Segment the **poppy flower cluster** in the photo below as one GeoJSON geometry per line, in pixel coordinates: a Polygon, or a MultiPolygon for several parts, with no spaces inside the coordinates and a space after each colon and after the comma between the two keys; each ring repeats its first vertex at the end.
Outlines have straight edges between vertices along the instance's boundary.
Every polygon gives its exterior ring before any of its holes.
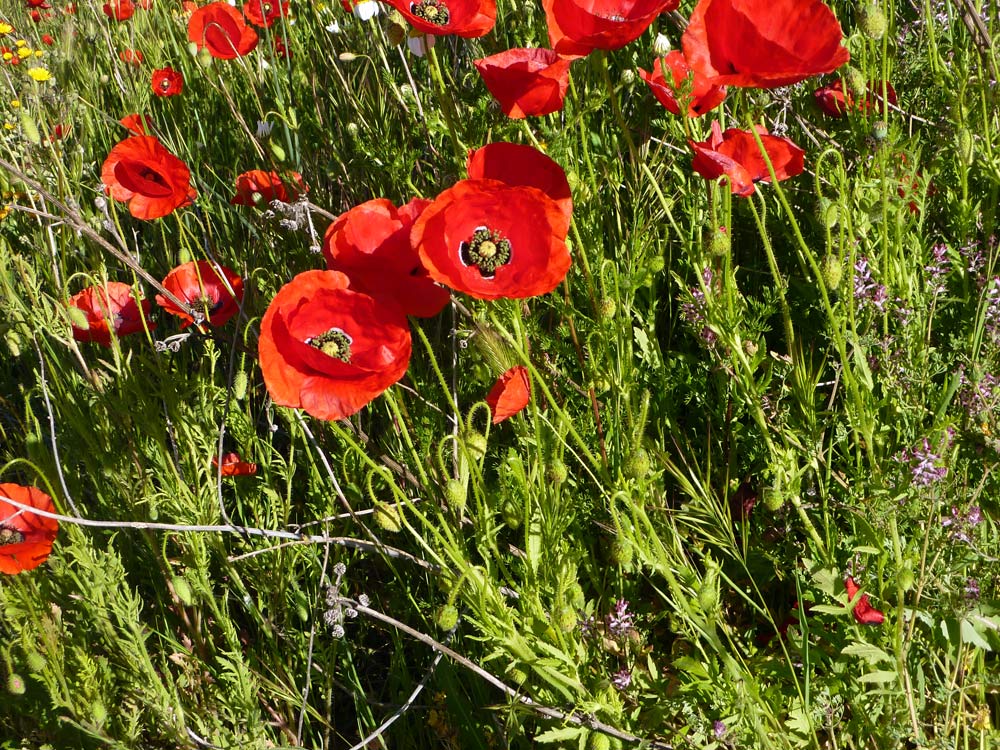
{"type": "Polygon", "coordinates": [[[32,508],[47,513],[55,513],[56,509],[51,497],[36,488],[3,482],[0,486],[0,573],[12,575],[38,568],[49,556],[59,528],[58,520],[32,512],[32,508]],[[22,509],[13,502],[28,507],[22,509]]]}
{"type": "Polygon", "coordinates": [[[136,218],[147,220],[166,216],[176,209],[191,204],[198,194],[190,184],[190,170],[183,162],[167,150],[155,136],[137,135],[128,138],[114,146],[102,166],[101,177],[107,191],[113,199],[128,203],[130,213],[136,218]]]}
{"type": "MultiPolygon", "coordinates": [[[[72,296],[66,303],[71,310],[71,323],[74,339],[83,342],[95,342],[106,348],[111,346],[112,332],[117,338],[155,328],[157,324],[149,319],[151,303],[141,297],[130,285],[120,282],[108,282],[102,285],[91,286],[72,296]]],[[[243,280],[228,267],[206,261],[192,261],[174,268],[163,281],[164,288],[180,300],[196,310],[203,311],[206,324],[217,327],[225,324],[238,310],[243,298],[243,280]]],[[[164,295],[156,295],[156,301],[166,312],[181,319],[181,329],[186,328],[195,322],[189,312],[164,295]]]]}

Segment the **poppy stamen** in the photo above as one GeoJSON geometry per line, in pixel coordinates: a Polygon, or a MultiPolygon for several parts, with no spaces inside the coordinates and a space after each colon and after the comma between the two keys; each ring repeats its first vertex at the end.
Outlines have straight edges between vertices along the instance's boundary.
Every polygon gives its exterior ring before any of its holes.
{"type": "Polygon", "coordinates": [[[21,532],[15,529],[0,524],[0,547],[8,545],[18,544],[23,542],[25,538],[21,532]]]}
{"type": "Polygon", "coordinates": [[[331,328],[327,332],[315,337],[305,340],[307,344],[317,349],[326,355],[346,363],[350,363],[352,338],[339,328],[331,328]]]}
{"type": "Polygon", "coordinates": [[[461,243],[460,248],[460,256],[463,263],[467,266],[476,266],[483,278],[492,278],[495,274],[496,269],[510,262],[512,250],[510,241],[502,236],[500,232],[484,227],[478,227],[469,240],[461,243]]]}
{"type": "Polygon", "coordinates": [[[419,0],[410,4],[410,10],[415,16],[435,25],[444,26],[448,24],[450,20],[450,13],[446,4],[441,0],[419,0]]]}

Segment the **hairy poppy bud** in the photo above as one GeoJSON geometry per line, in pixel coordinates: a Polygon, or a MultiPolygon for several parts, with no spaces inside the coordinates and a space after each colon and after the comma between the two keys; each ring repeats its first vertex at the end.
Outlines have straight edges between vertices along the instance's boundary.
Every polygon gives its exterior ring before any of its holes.
{"type": "Polygon", "coordinates": [[[444,497],[448,506],[460,514],[464,511],[467,501],[467,490],[465,484],[456,479],[449,479],[446,483],[444,489],[444,497]]]}
{"type": "Polygon", "coordinates": [[[836,290],[839,286],[843,278],[843,266],[841,260],[835,254],[825,256],[822,269],[824,280],[828,289],[832,290],[836,290]]]}
{"type": "Polygon", "coordinates": [[[632,546],[620,538],[616,538],[612,543],[610,550],[610,555],[612,562],[622,567],[629,567],[633,561],[634,555],[632,546]]]}
{"type": "Polygon", "coordinates": [[[510,529],[515,530],[520,527],[522,520],[522,512],[520,507],[510,499],[504,502],[501,510],[501,514],[503,521],[510,529]]]}
{"type": "Polygon", "coordinates": [[[651,462],[648,452],[642,448],[636,448],[627,458],[623,467],[623,470],[626,476],[633,479],[641,479],[647,476],[651,469],[651,462]]]}
{"type": "Polygon", "coordinates": [[[712,258],[722,259],[729,255],[731,247],[730,237],[726,227],[720,227],[716,230],[711,230],[705,241],[705,250],[712,258]]]}
{"type": "Polygon", "coordinates": [[[610,738],[604,734],[596,732],[592,732],[588,738],[587,746],[588,750],[610,750],[611,746],[610,738]]]}
{"type": "Polygon", "coordinates": [[[553,459],[546,468],[546,479],[551,483],[555,485],[560,485],[566,481],[568,477],[568,471],[564,462],[559,459],[553,459]]]}
{"type": "Polygon", "coordinates": [[[960,128],[956,134],[956,143],[959,156],[963,163],[967,166],[972,166],[975,159],[975,149],[974,140],[970,131],[965,128],[960,128]]]}
{"type": "Polygon", "coordinates": [[[46,658],[40,653],[36,651],[31,651],[27,653],[26,659],[26,663],[30,671],[34,673],[38,673],[43,671],[47,664],[46,658]]]}
{"type": "Polygon", "coordinates": [[[827,228],[831,228],[836,225],[839,219],[839,212],[838,205],[828,198],[821,197],[817,204],[817,216],[821,223],[827,228]]]}
{"type": "Polygon", "coordinates": [[[443,631],[450,631],[456,627],[459,613],[455,605],[447,604],[439,608],[435,615],[435,623],[438,628],[443,631]]]}
{"type": "Polygon", "coordinates": [[[374,519],[377,525],[384,530],[390,533],[398,533],[402,528],[402,520],[399,505],[380,502],[375,504],[374,519]]]}
{"type": "Polygon", "coordinates": [[[180,601],[187,606],[191,606],[194,602],[194,598],[192,590],[189,584],[183,577],[178,576],[173,578],[171,583],[174,591],[180,601]]]}
{"type": "Polygon", "coordinates": [[[860,27],[863,33],[874,40],[879,40],[885,35],[887,28],[887,20],[885,15],[879,7],[875,5],[871,5],[862,10],[860,18],[860,27]]]}
{"type": "Polygon", "coordinates": [[[246,396],[248,385],[248,376],[244,370],[237,370],[234,376],[232,387],[233,396],[237,401],[241,401],[246,396]]]}
{"type": "Polygon", "coordinates": [[[478,432],[471,430],[464,434],[464,443],[471,456],[477,460],[486,454],[487,440],[485,436],[478,432]]]}
{"type": "Polygon", "coordinates": [[[14,695],[22,695],[25,693],[26,687],[24,679],[18,673],[11,672],[8,677],[7,682],[7,686],[8,692],[14,695]]]}
{"type": "Polygon", "coordinates": [[[613,320],[617,311],[617,304],[615,300],[611,298],[607,298],[601,301],[599,313],[601,321],[604,322],[609,322],[613,320]]]}
{"type": "Polygon", "coordinates": [[[559,607],[553,614],[553,621],[562,632],[571,632],[577,627],[578,621],[578,617],[576,611],[569,607],[559,607]]]}
{"type": "Polygon", "coordinates": [[[92,716],[95,724],[99,725],[103,725],[107,719],[107,709],[101,700],[95,700],[92,706],[92,716]]]}
{"type": "Polygon", "coordinates": [[[852,66],[845,66],[841,72],[841,79],[844,85],[851,94],[858,97],[862,97],[867,93],[868,87],[868,82],[864,74],[858,69],[852,66]]]}

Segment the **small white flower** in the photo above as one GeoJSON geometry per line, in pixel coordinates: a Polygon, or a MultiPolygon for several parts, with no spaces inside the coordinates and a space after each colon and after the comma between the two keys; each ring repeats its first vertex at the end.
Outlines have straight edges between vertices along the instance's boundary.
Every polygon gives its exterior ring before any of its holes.
{"type": "Polygon", "coordinates": [[[436,36],[428,34],[418,34],[416,35],[407,37],[407,44],[410,51],[415,57],[424,57],[428,49],[432,48],[436,42],[436,36]]]}
{"type": "Polygon", "coordinates": [[[341,30],[338,22],[335,20],[325,27],[325,29],[328,33],[335,34],[339,34],[341,30]]]}
{"type": "Polygon", "coordinates": [[[353,13],[359,20],[364,21],[370,20],[379,14],[380,9],[377,0],[363,0],[354,6],[353,13]]]}

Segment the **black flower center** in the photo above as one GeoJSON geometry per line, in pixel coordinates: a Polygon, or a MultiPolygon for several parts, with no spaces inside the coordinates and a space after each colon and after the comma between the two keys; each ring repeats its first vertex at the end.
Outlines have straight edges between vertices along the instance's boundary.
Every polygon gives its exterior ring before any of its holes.
{"type": "Polygon", "coordinates": [[[190,299],[191,306],[195,308],[201,308],[206,317],[210,319],[211,315],[219,310],[223,304],[223,300],[218,298],[214,299],[209,293],[204,295],[199,295],[190,299]]]}
{"type": "Polygon", "coordinates": [[[166,91],[171,87],[171,83],[169,78],[163,77],[160,82],[160,86],[161,90],[166,91]]]}
{"type": "Polygon", "coordinates": [[[339,360],[345,363],[349,363],[351,358],[351,350],[352,338],[338,328],[332,328],[326,332],[307,340],[307,344],[317,349],[326,355],[339,360]]]}
{"type": "Polygon", "coordinates": [[[496,269],[510,262],[512,251],[510,241],[503,237],[499,231],[491,230],[486,227],[477,227],[470,238],[460,244],[460,256],[463,263],[468,266],[476,266],[483,278],[492,278],[495,274],[496,269]]]}
{"type": "Polygon", "coordinates": [[[271,3],[262,3],[261,8],[264,15],[269,15],[272,11],[272,7],[271,3]]]}
{"type": "Polygon", "coordinates": [[[450,18],[450,13],[445,3],[441,0],[419,0],[410,4],[411,13],[416,16],[430,23],[441,26],[448,25],[450,18]]]}
{"type": "Polygon", "coordinates": [[[8,545],[18,544],[24,541],[24,535],[19,531],[15,529],[0,525],[0,547],[8,545]]]}

